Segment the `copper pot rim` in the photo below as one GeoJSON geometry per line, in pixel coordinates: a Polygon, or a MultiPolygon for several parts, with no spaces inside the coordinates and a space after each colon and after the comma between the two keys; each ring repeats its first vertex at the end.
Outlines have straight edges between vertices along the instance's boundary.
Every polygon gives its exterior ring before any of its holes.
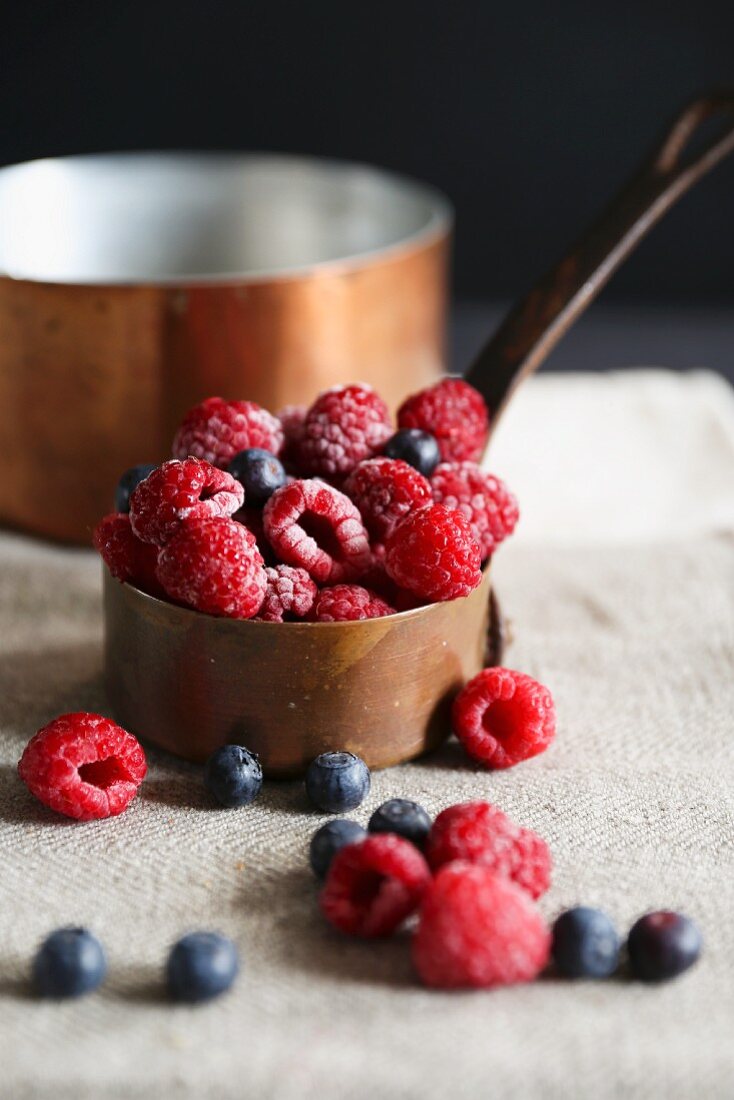
{"type": "MultiPolygon", "coordinates": [[[[320,622],[300,621],[270,622],[252,619],[240,619],[224,616],[215,616],[162,599],[145,592],[129,582],[116,582],[135,600],[140,599],[143,606],[160,609],[162,614],[184,621],[194,622],[205,619],[226,630],[247,630],[283,628],[298,632],[321,630],[372,628],[379,622],[392,624],[428,616],[439,609],[458,604],[465,596],[446,601],[440,601],[377,618],[339,622],[320,622]]],[[[475,588],[480,588],[485,582],[491,567],[491,558],[481,570],[481,580],[475,588]]],[[[112,579],[103,566],[105,575],[112,579]]]]}
{"type": "Polygon", "coordinates": [[[454,207],[446,195],[438,188],[405,174],[361,161],[275,152],[219,150],[168,150],[144,149],[63,155],[22,161],[0,167],[0,182],[7,172],[49,165],[76,166],[102,160],[126,161],[159,157],[169,160],[192,158],[214,164],[218,159],[281,162],[307,166],[327,171],[350,171],[387,183],[427,204],[428,214],[424,225],[385,244],[326,259],[285,266],[229,272],[193,272],[180,275],[141,276],[113,278],[59,278],[17,274],[0,267],[0,280],[9,279],[12,283],[97,290],[127,288],[176,289],[238,288],[265,284],[274,285],[321,277],[333,277],[403,259],[450,237],[455,219],[454,207]]]}

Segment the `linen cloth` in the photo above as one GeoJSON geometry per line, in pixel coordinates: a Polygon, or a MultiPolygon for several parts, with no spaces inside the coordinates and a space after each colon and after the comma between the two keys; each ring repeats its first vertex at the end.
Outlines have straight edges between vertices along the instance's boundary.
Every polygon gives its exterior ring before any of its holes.
{"type": "Polygon", "coordinates": [[[515,637],[505,662],[537,677],[552,689],[558,708],[558,740],[545,755],[501,774],[468,765],[455,741],[420,762],[376,773],[368,802],[351,815],[364,823],[378,803],[391,796],[413,797],[433,813],[454,802],[485,797],[548,839],[555,858],[554,886],[540,904],[548,918],[575,902],[602,906],[623,929],[650,907],[680,908],[701,923],[706,950],[698,966],[677,981],[655,988],[629,982],[572,983],[554,979],[492,992],[441,994],[422,990],[411,970],[407,934],[383,943],[352,942],[327,929],[317,911],[315,885],[307,865],[307,840],[323,818],[309,811],[298,783],[268,783],[256,804],[240,812],[212,809],[203,793],[200,770],[150,750],[150,775],[128,812],[115,820],[84,824],[66,822],[34,801],[16,777],[15,764],[29,735],[55,714],[72,709],[107,709],[100,677],[100,567],[94,556],[5,533],[0,539],[0,868],[0,1094],[9,1098],[272,1097],[279,1100],[464,1097],[725,1097],[734,1089],[734,752],[732,748],[734,637],[734,399],[724,382],[704,373],[680,376],[651,371],[605,376],[542,376],[525,385],[499,431],[490,464],[516,488],[524,511],[517,538],[496,555],[495,584],[515,637]],[[109,950],[110,974],[104,989],[78,1003],[44,1003],[33,998],[26,981],[32,952],[48,930],[73,922],[89,924],[109,950]],[[169,943],[191,928],[215,928],[234,938],[240,951],[243,971],[231,995],[199,1009],[168,1005],[163,994],[162,968],[169,943]]]}

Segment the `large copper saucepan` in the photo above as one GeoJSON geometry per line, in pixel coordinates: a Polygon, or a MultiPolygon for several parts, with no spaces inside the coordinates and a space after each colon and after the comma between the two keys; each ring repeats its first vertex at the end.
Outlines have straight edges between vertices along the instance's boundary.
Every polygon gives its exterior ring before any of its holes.
{"type": "Polygon", "coordinates": [[[373,383],[392,404],[435,379],[443,368],[447,257],[452,215],[448,203],[432,189],[372,168],[337,162],[271,155],[149,153],[83,156],[38,161],[0,169],[0,436],[10,469],[0,481],[0,522],[58,539],[89,542],[91,526],[110,508],[110,489],[127,465],[166,458],[176,424],[187,407],[210,394],[255,400],[276,411],[283,404],[309,401],[327,385],[358,379],[373,383]]]}

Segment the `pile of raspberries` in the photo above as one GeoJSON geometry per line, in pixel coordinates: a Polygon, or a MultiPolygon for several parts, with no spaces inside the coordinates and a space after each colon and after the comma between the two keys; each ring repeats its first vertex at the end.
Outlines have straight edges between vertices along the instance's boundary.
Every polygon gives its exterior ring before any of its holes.
{"type": "Polygon", "coordinates": [[[373,618],[468,595],[481,582],[482,566],[514,528],[519,515],[516,500],[500,480],[477,466],[488,436],[489,414],[480,394],[460,378],[447,378],[407,399],[398,411],[396,431],[385,402],[366,384],[352,384],[328,389],[307,409],[289,407],[276,416],[252,402],[210,398],[188,411],[173,440],[173,456],[138,482],[129,497],[129,509],[105,516],[94,531],[94,544],[114,577],[155,596],[210,615],[274,622],[295,621],[331,622],[373,618]],[[269,465],[270,484],[249,482],[245,473],[254,456],[269,465]]]}

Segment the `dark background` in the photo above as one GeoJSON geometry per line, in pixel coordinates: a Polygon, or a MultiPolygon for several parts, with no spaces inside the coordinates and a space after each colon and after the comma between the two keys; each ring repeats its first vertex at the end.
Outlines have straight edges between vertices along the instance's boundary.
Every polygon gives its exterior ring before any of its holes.
{"type": "MultiPolygon", "coordinates": [[[[242,148],[333,155],[368,161],[428,180],[448,193],[457,208],[455,289],[460,299],[489,305],[509,301],[561,252],[635,165],[673,113],[696,91],[734,83],[734,3],[711,0],[661,3],[533,2],[496,5],[488,0],[387,2],[240,0],[134,0],[63,2],[14,1],[5,7],[0,42],[0,163],[69,152],[153,148],[242,148]]],[[[683,199],[605,291],[604,303],[627,303],[632,310],[728,307],[734,287],[734,157],[683,199]]],[[[478,330],[487,326],[483,314],[473,311],[478,330]]],[[[471,350],[472,336],[464,336],[461,355],[471,350]]]]}

